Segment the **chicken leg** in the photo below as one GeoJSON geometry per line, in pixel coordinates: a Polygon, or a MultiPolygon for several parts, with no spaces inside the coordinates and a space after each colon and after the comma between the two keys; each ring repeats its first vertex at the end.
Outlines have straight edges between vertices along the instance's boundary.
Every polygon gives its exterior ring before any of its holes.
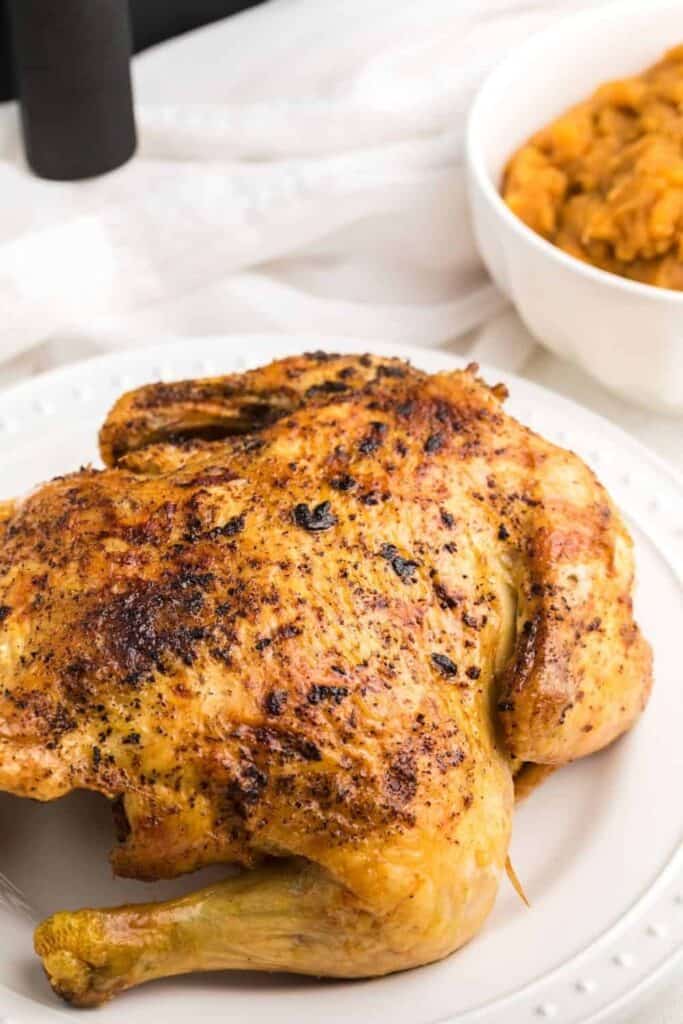
{"type": "Polygon", "coordinates": [[[228,969],[282,971],[346,977],[390,971],[402,965],[400,950],[388,951],[381,922],[328,875],[303,861],[280,861],[176,900],[158,904],[141,904],[106,910],[82,910],[75,913],[58,913],[37,928],[34,945],[56,992],[75,1006],[90,1006],[102,1003],[121,990],[157,978],[190,972],[228,969]]]}
{"type": "Polygon", "coordinates": [[[296,859],[279,861],[173,901],[56,914],[38,927],[34,942],[54,990],[74,1006],[97,1006],[122,990],[153,979],[191,972],[229,969],[275,971],[346,978],[382,975],[437,959],[468,939],[475,931],[494,898],[499,873],[497,864],[473,870],[471,882],[459,895],[458,913],[453,915],[450,898],[437,905],[433,883],[417,882],[406,904],[389,908],[386,889],[381,899],[362,900],[317,866],[296,859]]]}

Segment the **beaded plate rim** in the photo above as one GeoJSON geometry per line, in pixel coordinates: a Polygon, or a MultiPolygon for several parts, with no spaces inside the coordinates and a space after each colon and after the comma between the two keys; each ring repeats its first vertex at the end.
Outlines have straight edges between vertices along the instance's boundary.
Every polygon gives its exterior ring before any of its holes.
{"type": "MultiPolygon", "coordinates": [[[[632,1011],[683,963],[683,842],[652,886],[640,895],[611,927],[562,966],[481,1007],[423,1024],[507,1024],[551,1020],[558,1024],[604,1024],[632,1011]],[[600,982],[606,973],[622,979],[605,997],[600,982]]],[[[233,335],[181,340],[94,357],[34,376],[0,393],[0,443],[8,443],[30,424],[43,430],[72,404],[101,407],[105,397],[111,404],[120,393],[145,382],[242,371],[272,359],[315,349],[355,353],[369,351],[406,358],[428,372],[462,368],[468,361],[446,351],[341,338],[328,339],[258,335],[233,335]]],[[[570,400],[514,374],[483,365],[480,373],[490,381],[502,380],[510,386],[509,411],[532,429],[539,429],[553,442],[576,451],[597,471],[615,499],[649,539],[683,588],[683,478],[667,463],[615,425],[570,400]],[[548,401],[552,401],[553,424],[548,423],[548,401]]],[[[0,984],[0,1024],[37,1024],[71,1016],[72,1012],[40,1005],[0,984]]],[[[0,872],[0,906],[4,896],[16,913],[25,907],[22,894],[0,872]]]]}

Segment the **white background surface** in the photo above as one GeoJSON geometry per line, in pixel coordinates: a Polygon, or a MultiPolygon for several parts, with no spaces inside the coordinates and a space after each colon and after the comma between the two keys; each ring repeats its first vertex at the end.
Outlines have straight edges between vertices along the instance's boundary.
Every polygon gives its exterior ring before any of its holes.
{"type": "MultiPolygon", "coordinates": [[[[573,397],[619,423],[683,469],[683,421],[654,416],[612,397],[584,374],[536,347],[485,278],[467,226],[461,164],[463,121],[471,96],[484,73],[508,48],[560,15],[594,4],[589,0],[344,0],[272,0],[269,4],[137,57],[135,75],[141,143],[138,159],[110,176],[74,186],[36,181],[23,168],[14,106],[0,110],[0,186],[4,198],[0,237],[0,355],[5,361],[1,379],[6,382],[86,353],[145,344],[163,337],[263,330],[312,335],[329,334],[446,348],[510,368],[573,397]]],[[[638,1024],[682,1024],[683,983],[636,1019],[638,1024]]]]}

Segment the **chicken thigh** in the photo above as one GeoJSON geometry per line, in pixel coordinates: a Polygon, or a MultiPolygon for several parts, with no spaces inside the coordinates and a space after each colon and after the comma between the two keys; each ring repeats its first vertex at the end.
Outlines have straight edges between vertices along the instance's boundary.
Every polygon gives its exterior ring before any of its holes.
{"type": "Polygon", "coordinates": [[[162,975],[223,968],[279,970],[346,978],[384,974],[437,960],[459,947],[480,928],[494,901],[510,838],[515,775],[523,789],[554,768],[604,747],[631,726],[646,703],[651,681],[651,655],[632,618],[632,548],[625,526],[604,490],[580,459],[538,437],[503,413],[504,387],[488,388],[475,370],[428,376],[397,360],[315,353],[231,377],[148,386],[119,399],[100,433],[105,470],[83,468],[2,509],[0,567],[0,788],[20,796],[49,801],[78,788],[97,791],[112,801],[117,837],[111,860],[116,874],[139,879],[169,878],[217,862],[245,869],[221,883],[172,902],[60,912],[37,927],[35,944],[54,990],[76,1006],[98,1005],[125,988],[162,975]]]}

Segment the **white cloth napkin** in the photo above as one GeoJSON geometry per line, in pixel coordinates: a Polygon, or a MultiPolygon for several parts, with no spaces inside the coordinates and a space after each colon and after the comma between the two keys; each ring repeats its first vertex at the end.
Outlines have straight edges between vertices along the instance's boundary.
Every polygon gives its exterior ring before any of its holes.
{"type": "MultiPolygon", "coordinates": [[[[5,360],[42,345],[42,364],[99,349],[144,344],[153,336],[244,331],[280,331],[443,345],[481,325],[502,308],[502,299],[485,277],[468,228],[462,169],[463,125],[470,98],[485,73],[511,46],[562,13],[595,4],[597,0],[354,0],[272,0],[268,4],[145,53],[136,59],[134,72],[140,140],[138,159],[116,172],[82,184],[42,182],[28,175],[22,158],[15,105],[0,110],[0,189],[5,200],[0,228],[0,356],[5,360]]],[[[510,367],[519,367],[534,346],[525,332],[515,331],[501,345],[500,332],[489,333],[474,354],[510,367]]]]}
{"type": "MultiPolygon", "coordinates": [[[[556,18],[605,0],[272,0],[263,6],[151,50],[135,59],[134,76],[140,143],[137,159],[110,175],[80,184],[42,182],[28,174],[21,152],[16,106],[0,108],[0,311],[0,383],[97,351],[142,345],[180,335],[281,332],[446,346],[477,359],[525,372],[608,413],[683,464],[679,424],[632,409],[537,347],[484,275],[467,221],[462,165],[463,129],[470,98],[486,72],[513,46],[556,18]]],[[[637,1018],[637,1024],[681,1024],[683,992],[637,1018]]]]}

